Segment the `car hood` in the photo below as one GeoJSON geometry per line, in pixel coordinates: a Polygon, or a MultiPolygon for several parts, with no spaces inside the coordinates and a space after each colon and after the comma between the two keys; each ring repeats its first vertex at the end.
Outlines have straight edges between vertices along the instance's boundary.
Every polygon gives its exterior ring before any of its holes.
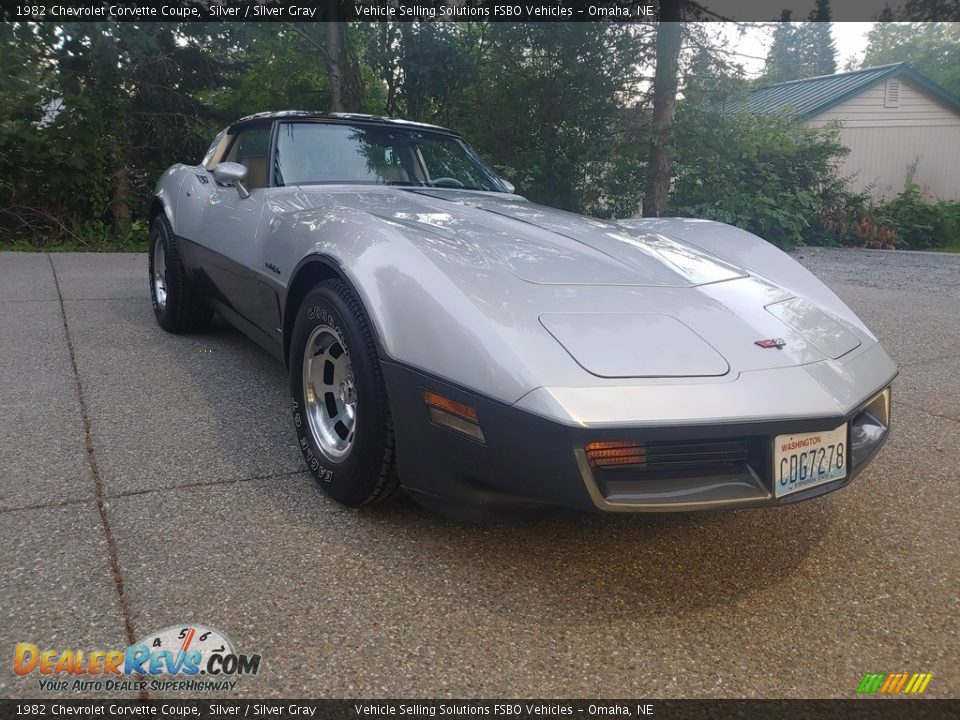
{"type": "Polygon", "coordinates": [[[855,328],[806,301],[788,303],[796,294],[755,272],[670,236],[536,205],[516,195],[451,190],[381,188],[361,191],[303,188],[306,195],[323,194],[326,208],[332,205],[373,216],[393,228],[424,254],[485,318],[499,338],[544,384],[575,379],[571,372],[559,372],[555,362],[560,347],[579,369],[596,378],[731,378],[742,372],[802,365],[844,356],[869,339],[855,328]],[[777,344],[761,348],[756,341],[774,339],[777,344]]]}
{"type": "Polygon", "coordinates": [[[445,190],[407,190],[394,193],[363,193],[341,200],[382,219],[424,232],[457,239],[461,250],[467,250],[485,267],[498,265],[520,279],[535,284],[568,285],[624,285],[658,287],[687,287],[747,276],[744,271],[704,252],[682,244],[662,234],[637,232],[619,224],[533,204],[516,195],[445,190]]]}

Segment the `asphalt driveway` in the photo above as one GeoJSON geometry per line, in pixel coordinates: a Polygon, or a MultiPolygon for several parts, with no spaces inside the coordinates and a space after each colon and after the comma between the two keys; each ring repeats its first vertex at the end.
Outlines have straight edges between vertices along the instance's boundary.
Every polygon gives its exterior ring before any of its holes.
{"type": "Polygon", "coordinates": [[[363,511],[344,510],[326,499],[303,469],[289,419],[284,369],[240,334],[222,325],[202,336],[176,337],[163,333],[152,319],[143,255],[0,253],[0,639],[0,696],[37,697],[36,677],[18,678],[10,671],[14,644],[25,641],[52,648],[113,649],[163,627],[193,621],[221,629],[243,651],[263,654],[261,673],[241,681],[237,693],[248,696],[851,697],[866,672],[933,672],[927,696],[960,696],[960,255],[808,249],[799,254],[876,332],[902,369],[894,391],[894,435],[871,467],[848,488],[817,500],[777,509],[669,516],[570,516],[483,526],[460,525],[432,516],[406,501],[363,511]]]}

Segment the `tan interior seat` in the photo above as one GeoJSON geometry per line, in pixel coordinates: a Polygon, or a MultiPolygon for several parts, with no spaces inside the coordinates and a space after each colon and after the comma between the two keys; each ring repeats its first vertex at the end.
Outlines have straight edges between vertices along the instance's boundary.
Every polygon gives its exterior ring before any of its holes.
{"type": "Polygon", "coordinates": [[[248,168],[246,183],[247,189],[252,189],[266,187],[268,183],[268,160],[266,156],[248,156],[242,159],[242,163],[248,168]]]}
{"type": "Polygon", "coordinates": [[[382,178],[388,182],[409,182],[409,175],[403,167],[396,165],[377,165],[377,174],[382,178]]]}

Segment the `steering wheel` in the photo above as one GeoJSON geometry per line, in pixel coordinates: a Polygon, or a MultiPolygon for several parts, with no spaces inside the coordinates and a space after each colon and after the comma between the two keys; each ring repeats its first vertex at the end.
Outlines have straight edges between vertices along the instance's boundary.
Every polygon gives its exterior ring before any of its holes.
{"type": "Polygon", "coordinates": [[[432,179],[432,185],[442,187],[463,188],[464,184],[455,178],[449,177],[440,177],[432,179]]]}

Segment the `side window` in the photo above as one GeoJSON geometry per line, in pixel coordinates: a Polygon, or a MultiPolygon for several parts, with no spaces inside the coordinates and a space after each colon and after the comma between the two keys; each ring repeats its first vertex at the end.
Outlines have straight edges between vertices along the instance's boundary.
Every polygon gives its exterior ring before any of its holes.
{"type": "Polygon", "coordinates": [[[214,159],[220,152],[224,143],[226,135],[226,130],[223,130],[215,137],[207,152],[201,161],[201,165],[208,170],[211,170],[215,164],[214,159]]]}
{"type": "Polygon", "coordinates": [[[271,133],[271,127],[268,123],[243,130],[235,138],[223,161],[241,163],[248,168],[246,185],[249,190],[266,187],[268,183],[268,163],[271,133]]]}

